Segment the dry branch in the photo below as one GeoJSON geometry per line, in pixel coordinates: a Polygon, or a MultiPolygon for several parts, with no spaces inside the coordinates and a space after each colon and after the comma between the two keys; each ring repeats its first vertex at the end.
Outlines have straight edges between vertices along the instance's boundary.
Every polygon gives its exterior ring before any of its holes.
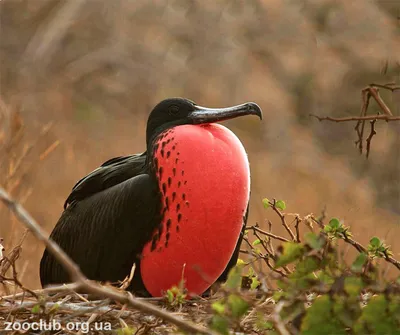
{"type": "Polygon", "coordinates": [[[90,280],[83,275],[79,268],[61,248],[54,242],[48,239],[42,229],[37,223],[22,206],[12,199],[4,189],[0,188],[0,199],[16,216],[25,226],[29,228],[36,238],[43,242],[47,248],[62,265],[69,274],[75,285],[75,289],[84,291],[104,298],[108,298],[121,303],[129,305],[140,311],[160,318],[167,322],[175,325],[184,331],[196,334],[211,334],[212,332],[176,317],[170,313],[150,304],[133,297],[129,292],[121,292],[114,288],[102,286],[96,282],[90,280]]]}
{"type": "Polygon", "coordinates": [[[400,121],[400,116],[394,116],[390,109],[386,104],[379,94],[379,88],[385,89],[393,92],[400,89],[400,86],[398,86],[393,83],[383,85],[379,84],[372,84],[368,86],[361,91],[362,99],[362,103],[360,116],[342,117],[337,118],[328,116],[323,117],[311,113],[310,116],[314,117],[320,121],[326,120],[336,122],[340,122],[357,121],[355,128],[358,138],[355,142],[361,155],[363,151],[363,146],[365,123],[366,121],[370,121],[370,133],[366,140],[366,157],[368,158],[370,153],[371,143],[373,136],[376,135],[375,124],[379,119],[387,122],[394,121],[400,121]],[[370,100],[371,96],[375,100],[383,114],[367,115],[370,100]]]}
{"type": "Polygon", "coordinates": [[[400,121],[400,116],[377,115],[348,117],[336,118],[327,116],[323,117],[312,114],[309,115],[312,116],[316,118],[320,121],[328,120],[329,121],[339,122],[356,121],[380,120],[383,120],[388,122],[391,121],[400,121]]]}

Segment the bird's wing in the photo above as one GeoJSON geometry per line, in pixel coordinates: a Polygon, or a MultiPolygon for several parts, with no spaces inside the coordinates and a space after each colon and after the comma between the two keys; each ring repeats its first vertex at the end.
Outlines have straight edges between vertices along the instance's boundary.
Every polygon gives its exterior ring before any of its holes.
{"type": "Polygon", "coordinates": [[[227,279],[229,272],[237,263],[239,257],[240,249],[245,233],[248,218],[249,210],[249,205],[248,203],[247,208],[245,214],[243,218],[243,224],[242,229],[237,242],[235,249],[229,262],[224,271],[217,280],[217,282],[225,282],[227,279]]]}
{"type": "MultiPolygon", "coordinates": [[[[113,282],[124,279],[130,272],[133,264],[137,261],[144,246],[151,238],[154,230],[160,221],[160,210],[159,191],[156,184],[148,174],[141,174],[76,202],[74,206],[70,206],[63,212],[50,237],[54,241],[78,264],[81,270],[88,278],[101,281],[109,281],[113,282]]],[[[70,282],[70,278],[61,266],[46,249],[40,264],[40,275],[42,285],[70,282]]]]}
{"type": "Polygon", "coordinates": [[[145,153],[133,155],[117,157],[109,160],[104,163],[99,167],[83,178],[76,183],[64,204],[64,210],[69,205],[71,205],[90,196],[138,175],[145,172],[146,151],[145,153]]]}

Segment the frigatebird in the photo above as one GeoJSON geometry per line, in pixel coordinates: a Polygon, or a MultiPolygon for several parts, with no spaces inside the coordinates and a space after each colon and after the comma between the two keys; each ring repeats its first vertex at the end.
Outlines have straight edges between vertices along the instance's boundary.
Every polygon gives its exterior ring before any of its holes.
{"type": "MultiPolygon", "coordinates": [[[[248,157],[241,142],[232,131],[216,122],[247,115],[255,115],[262,119],[260,106],[252,102],[226,108],[204,108],[189,100],[181,98],[165,99],[154,107],[148,118],[146,134],[147,149],[144,153],[112,158],[76,183],[64,204],[64,210],[50,236],[79,266],[82,272],[90,279],[105,282],[118,283],[128,276],[135,265],[133,278],[128,289],[139,296],[161,296],[168,289],[184,280],[185,287],[191,295],[201,295],[215,282],[226,280],[228,271],[236,264],[247,218],[250,189],[250,175],[248,157]]],[[[40,262],[40,275],[42,287],[70,282],[68,274],[46,249],[40,262]]]]}

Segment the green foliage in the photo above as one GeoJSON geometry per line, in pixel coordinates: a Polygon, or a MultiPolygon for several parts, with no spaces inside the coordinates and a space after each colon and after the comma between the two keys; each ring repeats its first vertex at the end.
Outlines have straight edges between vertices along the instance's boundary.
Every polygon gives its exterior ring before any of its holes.
{"type": "Polygon", "coordinates": [[[243,265],[236,265],[236,266],[232,268],[229,272],[227,280],[224,285],[226,288],[232,290],[239,289],[241,285],[242,279],[242,273],[243,265]]]}
{"type": "Polygon", "coordinates": [[[37,304],[33,306],[31,310],[32,313],[36,314],[40,313],[41,308],[40,304],[37,304]]]}
{"type": "Polygon", "coordinates": [[[179,286],[174,286],[170,289],[166,291],[165,296],[167,302],[170,307],[172,307],[181,306],[185,301],[187,296],[186,291],[184,285],[184,280],[182,279],[179,284],[179,286]]]}
{"type": "Polygon", "coordinates": [[[220,334],[224,335],[228,335],[229,333],[229,322],[227,318],[221,315],[217,314],[213,316],[211,323],[211,328],[220,334]]]}
{"type": "Polygon", "coordinates": [[[210,321],[210,327],[219,334],[248,333],[243,325],[247,320],[252,319],[251,333],[274,335],[281,334],[321,335],[330,334],[357,334],[389,334],[400,335],[400,275],[397,280],[388,282],[382,275],[387,263],[392,263],[398,271],[398,262],[393,258],[390,248],[377,237],[371,238],[368,245],[364,247],[353,239],[350,230],[338,218],[333,218],[326,224],[321,222],[326,216],[317,219],[311,215],[301,218],[295,213],[294,225],[302,223],[310,230],[301,235],[298,225],[295,230],[285,220],[290,214],[280,212],[286,208],[285,202],[265,199],[261,201],[264,207],[275,213],[285,228],[289,236],[278,236],[271,232],[264,232],[260,229],[252,231],[256,239],[250,244],[248,234],[244,237],[251,250],[252,258],[246,261],[239,259],[236,266],[229,272],[227,281],[223,286],[223,297],[211,305],[213,315],[210,321]],[[343,245],[340,240],[359,252],[348,265],[341,249],[343,245]],[[271,276],[260,273],[258,277],[251,265],[263,260],[271,272],[271,276]],[[251,300],[242,288],[246,288],[251,293],[261,293],[263,301],[251,300]],[[273,301],[271,309],[267,314],[259,309],[268,300],[273,301]],[[259,278],[265,279],[266,286],[272,281],[274,288],[265,292],[259,278]],[[385,264],[380,268],[380,262],[385,264]]]}
{"type": "Polygon", "coordinates": [[[225,304],[219,301],[215,302],[211,305],[211,306],[214,311],[219,314],[223,314],[225,311],[225,304]]]}
{"type": "Polygon", "coordinates": [[[378,237],[374,237],[372,238],[371,238],[370,242],[367,248],[368,248],[368,252],[370,257],[377,257],[379,258],[392,255],[392,253],[389,249],[389,246],[386,246],[378,237]]]}
{"type": "Polygon", "coordinates": [[[239,318],[243,316],[248,310],[249,309],[249,305],[244,299],[237,295],[231,294],[228,298],[228,305],[231,312],[232,317],[237,318],[239,318]]]}
{"type": "Polygon", "coordinates": [[[313,249],[318,250],[319,250],[323,247],[324,243],[324,238],[323,238],[319,235],[317,235],[313,233],[306,233],[304,237],[305,243],[313,249]]]}
{"type": "Polygon", "coordinates": [[[362,272],[364,266],[368,259],[368,255],[362,252],[362,253],[359,254],[356,259],[353,263],[351,267],[351,270],[355,272],[362,272]]]}
{"type": "Polygon", "coordinates": [[[284,201],[282,200],[278,200],[277,202],[276,200],[275,207],[281,210],[285,210],[286,209],[286,205],[284,201]]]}
{"type": "Polygon", "coordinates": [[[250,289],[254,290],[255,289],[259,287],[261,283],[256,276],[252,276],[254,277],[251,277],[251,282],[250,289]]]}
{"type": "Polygon", "coordinates": [[[323,334],[335,334],[339,335],[343,334],[347,334],[346,330],[343,328],[341,323],[339,319],[335,317],[332,313],[334,305],[333,301],[331,300],[329,296],[325,295],[317,298],[312,305],[308,310],[302,322],[301,326],[301,330],[302,334],[306,335],[323,334]]]}
{"type": "MultiPolygon", "coordinates": [[[[229,334],[230,325],[238,323],[244,315],[246,315],[250,307],[249,302],[244,299],[240,294],[242,283],[242,275],[244,267],[244,262],[239,262],[236,266],[230,270],[226,283],[224,285],[225,294],[223,299],[213,303],[211,307],[214,312],[214,314],[211,320],[211,328],[220,334],[229,334]]],[[[253,270],[250,267],[247,278],[251,278],[252,280],[251,286],[256,285],[256,288],[259,283],[253,270]]]]}
{"type": "Polygon", "coordinates": [[[385,334],[400,335],[400,296],[397,294],[388,296],[382,295],[378,295],[371,298],[367,306],[363,308],[361,317],[357,321],[354,328],[356,334],[385,334]]]}
{"type": "Polygon", "coordinates": [[[345,237],[343,238],[349,238],[353,235],[349,232],[349,227],[345,227],[337,218],[332,218],[329,222],[324,228],[324,232],[332,239],[345,237]]]}
{"type": "Polygon", "coordinates": [[[116,330],[116,334],[119,335],[133,335],[137,333],[137,329],[135,328],[130,327],[126,326],[127,327],[120,328],[116,330]]]}
{"type": "Polygon", "coordinates": [[[269,199],[265,198],[262,200],[262,202],[265,209],[266,207],[266,209],[270,207],[270,204],[269,199]]]}
{"type": "Polygon", "coordinates": [[[303,243],[289,242],[284,243],[281,249],[282,253],[275,263],[276,267],[285,266],[291,269],[290,273],[279,281],[280,291],[273,296],[276,301],[285,301],[285,307],[280,314],[286,325],[296,320],[301,334],[348,334],[350,329],[355,334],[400,334],[400,287],[384,282],[379,276],[375,265],[371,263],[374,258],[392,254],[389,248],[376,237],[372,238],[367,248],[368,252],[360,252],[349,267],[337,258],[339,245],[333,244],[333,240],[340,238],[347,240],[352,237],[349,229],[336,219],[332,219],[321,231],[319,235],[312,233],[305,234],[303,243]],[[315,299],[309,308],[302,302],[301,297],[310,299],[310,292],[317,292],[315,299]],[[374,292],[375,296],[367,302],[364,296],[367,291],[374,292]],[[384,287],[390,287],[397,293],[389,295],[385,294],[384,287]],[[362,309],[363,302],[368,304],[362,309]]]}
{"type": "Polygon", "coordinates": [[[283,252],[276,263],[276,267],[281,267],[286,265],[294,261],[302,256],[305,250],[303,245],[298,243],[291,242],[287,242],[283,244],[283,252]]]}
{"type": "MultiPolygon", "coordinates": [[[[400,275],[396,282],[388,282],[381,275],[379,260],[383,259],[397,266],[390,258],[392,253],[389,247],[377,237],[372,238],[367,246],[363,247],[353,239],[349,228],[337,218],[333,218],[326,224],[321,223],[320,219],[314,219],[319,229],[314,229],[312,224],[307,226],[313,230],[301,236],[291,233],[287,241],[268,249],[259,234],[251,245],[253,256],[271,261],[270,269],[279,275],[276,283],[278,287],[272,297],[277,305],[283,304],[279,313],[281,326],[285,327],[289,334],[295,333],[304,334],[393,334],[400,335],[400,275]],[[341,255],[339,239],[359,251],[352,262],[348,265],[341,255]]],[[[224,325],[229,328],[233,324],[232,319],[241,320],[253,308],[238,292],[240,270],[232,271],[228,287],[236,290],[214,308],[220,318],[224,319],[224,325]]],[[[276,334],[275,319],[257,312],[256,328],[263,334],[276,334]]],[[[283,223],[287,214],[280,212],[286,208],[284,201],[269,200],[265,198],[262,202],[264,207],[275,212],[283,223]]],[[[250,267],[247,278],[252,278],[251,288],[255,289],[261,287],[258,278],[250,267]]],[[[277,243],[271,236],[267,235],[264,241],[277,243]]],[[[302,222],[307,222],[308,218],[302,222]]]]}

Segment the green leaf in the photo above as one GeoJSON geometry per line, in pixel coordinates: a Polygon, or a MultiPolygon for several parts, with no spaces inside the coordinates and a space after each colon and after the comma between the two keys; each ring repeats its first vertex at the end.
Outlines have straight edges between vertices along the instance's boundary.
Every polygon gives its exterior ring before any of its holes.
{"type": "Polygon", "coordinates": [[[306,233],[304,237],[305,239],[305,241],[312,249],[319,250],[324,246],[324,239],[320,236],[310,232],[308,233],[306,233]]]}
{"type": "Polygon", "coordinates": [[[116,334],[119,335],[134,335],[137,331],[137,329],[136,328],[128,327],[123,327],[125,328],[121,328],[117,329],[116,334]]]}
{"type": "Polygon", "coordinates": [[[281,210],[285,210],[286,209],[286,205],[284,201],[282,200],[278,200],[277,202],[276,200],[275,207],[281,210]]]}
{"type": "Polygon", "coordinates": [[[270,199],[264,198],[262,201],[264,208],[266,208],[266,209],[270,207],[269,200],[270,199]]]}
{"type": "Polygon", "coordinates": [[[243,260],[239,258],[237,261],[236,265],[241,266],[242,266],[246,265],[245,261],[243,261],[243,260]]]}
{"type": "Polygon", "coordinates": [[[278,259],[275,265],[277,267],[281,267],[286,265],[292,262],[301,257],[304,253],[304,247],[302,244],[291,242],[285,242],[283,245],[283,253],[278,259]]]}
{"type": "Polygon", "coordinates": [[[353,329],[355,323],[361,314],[361,307],[358,301],[357,297],[348,298],[343,296],[338,296],[335,300],[333,307],[333,315],[342,322],[343,325],[349,329],[353,329]]]}
{"type": "Polygon", "coordinates": [[[236,295],[231,295],[228,297],[228,301],[230,308],[233,317],[238,318],[242,317],[248,310],[249,308],[249,304],[244,300],[240,297],[236,295]]]}
{"type": "Polygon", "coordinates": [[[332,285],[335,281],[333,277],[332,279],[332,276],[324,271],[320,271],[316,273],[316,278],[323,284],[328,285],[332,285]]]}
{"type": "Polygon", "coordinates": [[[40,306],[41,305],[37,304],[33,306],[31,310],[32,313],[37,314],[40,312],[40,306]]]}
{"type": "Polygon", "coordinates": [[[261,243],[260,239],[255,239],[257,240],[253,241],[252,245],[255,246],[259,244],[261,244],[261,243]]]}
{"type": "Polygon", "coordinates": [[[228,320],[224,317],[220,315],[214,315],[212,319],[211,326],[211,328],[220,334],[225,335],[229,335],[229,325],[228,320]]]}
{"type": "Polygon", "coordinates": [[[296,266],[296,272],[300,274],[301,275],[305,275],[310,273],[318,269],[319,267],[320,261],[315,257],[306,257],[305,259],[299,262],[296,266]]]}
{"type": "Polygon", "coordinates": [[[273,330],[274,328],[274,327],[273,323],[264,319],[264,315],[262,313],[258,313],[257,321],[256,324],[258,329],[263,330],[273,330]]]}
{"type": "Polygon", "coordinates": [[[355,334],[384,334],[399,335],[400,333],[399,326],[394,317],[389,313],[390,307],[390,303],[384,295],[378,295],[371,298],[369,302],[362,310],[362,315],[358,320],[354,328],[355,334]]]}
{"type": "Polygon", "coordinates": [[[243,266],[237,265],[236,265],[229,271],[227,280],[225,284],[227,288],[232,289],[236,289],[240,288],[242,280],[241,274],[243,266]]]}
{"type": "Polygon", "coordinates": [[[272,295],[273,300],[277,302],[278,301],[283,297],[285,297],[285,292],[283,291],[276,291],[273,295],[273,297],[272,295]]]}
{"type": "Polygon", "coordinates": [[[341,225],[340,221],[336,218],[332,218],[329,222],[329,226],[333,229],[336,230],[341,227],[341,225]]]}
{"type": "Polygon", "coordinates": [[[362,253],[359,254],[356,259],[351,266],[352,271],[357,272],[362,272],[364,264],[365,264],[368,259],[368,258],[367,254],[366,254],[362,252],[362,253]]]}
{"type": "Polygon", "coordinates": [[[334,317],[332,312],[333,308],[333,302],[328,295],[324,295],[326,296],[321,296],[315,299],[314,303],[308,308],[306,313],[301,324],[301,335],[327,334],[343,335],[347,334],[345,328],[338,319],[334,317]]]}
{"type": "Polygon", "coordinates": [[[213,310],[219,314],[223,314],[225,310],[225,306],[222,302],[218,301],[216,302],[214,302],[211,306],[213,310]]]}
{"type": "Polygon", "coordinates": [[[374,237],[370,239],[370,245],[374,248],[379,248],[381,245],[382,244],[379,238],[378,237],[374,237]]]}
{"type": "Polygon", "coordinates": [[[168,289],[166,293],[167,295],[167,299],[169,303],[172,303],[174,300],[174,294],[171,289],[168,289]]]}
{"type": "Polygon", "coordinates": [[[354,277],[346,277],[344,283],[344,288],[345,292],[352,296],[356,296],[359,295],[364,286],[364,284],[362,280],[362,278],[354,277]]]}
{"type": "Polygon", "coordinates": [[[252,282],[250,286],[250,289],[257,289],[260,284],[260,281],[256,278],[258,277],[253,276],[255,277],[252,277],[252,282]]]}

